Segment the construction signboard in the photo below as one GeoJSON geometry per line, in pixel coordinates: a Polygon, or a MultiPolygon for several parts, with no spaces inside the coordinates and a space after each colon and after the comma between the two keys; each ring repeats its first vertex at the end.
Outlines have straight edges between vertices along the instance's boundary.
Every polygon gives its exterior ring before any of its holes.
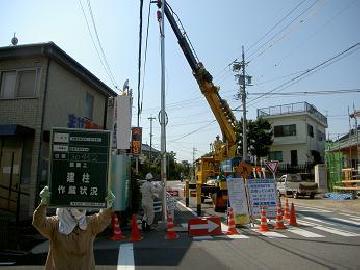
{"type": "Polygon", "coordinates": [[[229,202],[231,207],[233,208],[234,212],[235,223],[238,225],[244,225],[249,223],[250,221],[249,217],[248,204],[247,200],[245,187],[244,180],[240,178],[234,178],[230,176],[226,178],[227,184],[227,186],[229,202]]]}
{"type": "Polygon", "coordinates": [[[49,206],[54,207],[102,208],[106,207],[105,199],[107,195],[109,174],[111,135],[111,131],[99,130],[63,128],[54,128],[51,133],[50,144],[50,170],[49,177],[50,201],[49,206]]]}
{"type": "Polygon", "coordinates": [[[268,218],[276,218],[276,205],[277,201],[276,188],[276,184],[274,179],[249,179],[247,183],[248,191],[250,200],[250,204],[252,212],[252,218],[260,218],[261,207],[264,207],[266,209],[268,218]]]}

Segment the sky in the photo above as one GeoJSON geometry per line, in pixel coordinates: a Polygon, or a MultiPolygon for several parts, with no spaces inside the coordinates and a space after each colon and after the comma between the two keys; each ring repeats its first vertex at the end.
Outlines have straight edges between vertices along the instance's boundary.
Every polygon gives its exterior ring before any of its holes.
{"type": "MultiPolygon", "coordinates": [[[[328,118],[327,136],[334,139],[349,131],[348,108],[360,110],[360,92],[318,95],[300,94],[293,96],[275,95],[273,93],[347,90],[360,88],[360,0],[280,0],[274,1],[260,0],[256,1],[232,0],[223,1],[205,0],[168,0],[169,4],[181,20],[199,59],[214,78],[214,84],[220,87],[220,96],[228,101],[232,109],[239,107],[241,102],[234,98],[239,90],[231,64],[236,59],[241,59],[242,45],[245,49],[246,73],[251,76],[253,85],[246,88],[248,96],[247,103],[248,119],[255,119],[257,109],[271,106],[305,101],[315,105],[318,110],[328,118]],[[262,97],[254,93],[270,93],[262,97]],[[353,46],[349,51],[342,52],[353,46]]],[[[133,125],[137,126],[139,14],[139,0],[69,0],[57,1],[35,0],[31,1],[9,0],[0,0],[0,7],[3,12],[0,18],[0,46],[8,46],[15,32],[20,44],[53,41],[72,57],[114,90],[121,89],[127,77],[134,94],[133,125]],[[91,18],[89,2],[101,46],[98,44],[91,18]],[[106,69],[105,60],[111,70],[106,69]]],[[[165,108],[168,118],[166,130],[166,150],[175,152],[178,161],[196,158],[210,151],[210,145],[221,132],[206,100],[201,94],[187,62],[167,21],[165,21],[165,108]]],[[[156,17],[157,5],[150,4],[149,24],[147,25],[149,1],[144,0],[143,17],[143,33],[141,93],[142,111],[139,123],[143,130],[143,143],[150,143],[150,117],[158,117],[161,101],[161,73],[159,24],[156,17]],[[147,27],[148,31],[146,62],[144,66],[146,32],[147,27]]],[[[153,147],[160,150],[160,125],[157,119],[153,121],[153,147]]],[[[241,120],[241,111],[235,111],[235,116],[241,120]]]]}

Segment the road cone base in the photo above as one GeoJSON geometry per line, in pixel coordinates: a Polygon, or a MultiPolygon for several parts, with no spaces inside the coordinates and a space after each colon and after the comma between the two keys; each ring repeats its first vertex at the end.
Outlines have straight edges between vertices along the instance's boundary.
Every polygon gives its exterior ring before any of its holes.
{"type": "Polygon", "coordinates": [[[229,230],[224,234],[229,235],[235,235],[239,234],[237,230],[235,229],[231,229],[229,230]]]}
{"type": "Polygon", "coordinates": [[[262,225],[259,227],[259,231],[262,232],[268,232],[269,230],[268,226],[266,225],[262,225]]]}
{"type": "Polygon", "coordinates": [[[299,225],[295,222],[289,222],[289,225],[292,226],[297,226],[299,225]]]}
{"type": "Polygon", "coordinates": [[[170,234],[165,235],[165,239],[169,240],[178,239],[179,237],[179,235],[175,233],[174,232],[174,236],[173,234],[169,235],[170,234]]]}
{"type": "Polygon", "coordinates": [[[280,230],[283,229],[287,229],[287,227],[282,223],[280,224],[276,224],[274,228],[279,230],[280,228],[280,230]]]}

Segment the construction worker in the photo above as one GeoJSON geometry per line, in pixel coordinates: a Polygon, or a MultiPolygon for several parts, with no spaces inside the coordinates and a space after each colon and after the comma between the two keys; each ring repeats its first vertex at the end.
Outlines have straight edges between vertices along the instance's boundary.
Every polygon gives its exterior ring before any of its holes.
{"type": "Polygon", "coordinates": [[[114,198],[115,198],[111,191],[109,193],[106,199],[109,207],[91,216],[86,216],[86,210],[71,208],[58,208],[56,211],[56,216],[50,217],[46,217],[46,209],[50,197],[50,193],[46,185],[40,193],[41,201],[40,205],[34,211],[32,224],[43,236],[49,239],[49,248],[45,268],[47,270],[52,270],[71,269],[82,270],[95,269],[95,263],[93,251],[93,243],[96,235],[104,230],[109,225],[111,218],[111,209],[114,198]]]}
{"type": "Polygon", "coordinates": [[[157,190],[156,188],[151,181],[153,177],[151,173],[147,173],[145,177],[146,181],[142,184],[141,188],[142,198],[142,206],[144,213],[142,221],[142,227],[143,231],[149,231],[154,219],[153,204],[153,199],[158,196],[157,190]]]}

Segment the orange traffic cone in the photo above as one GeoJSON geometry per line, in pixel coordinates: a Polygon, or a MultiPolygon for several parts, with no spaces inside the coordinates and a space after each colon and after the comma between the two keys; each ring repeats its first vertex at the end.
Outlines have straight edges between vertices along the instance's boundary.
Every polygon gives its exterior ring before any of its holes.
{"type": "Polygon", "coordinates": [[[282,217],[281,208],[279,204],[277,206],[277,211],[276,220],[275,229],[286,229],[286,226],[284,224],[283,215],[282,217]]]}
{"type": "Polygon", "coordinates": [[[237,230],[236,229],[236,225],[234,215],[233,209],[234,208],[230,207],[228,209],[228,229],[226,233],[226,235],[232,235],[239,234],[237,230]]]}
{"type": "Polygon", "coordinates": [[[268,232],[269,230],[267,222],[266,213],[266,211],[263,206],[261,209],[261,223],[259,229],[260,232],[268,232]]]}
{"type": "Polygon", "coordinates": [[[173,220],[174,219],[170,216],[172,215],[168,215],[167,222],[167,232],[165,238],[166,239],[170,240],[179,238],[179,236],[175,231],[173,220]]]}
{"type": "Polygon", "coordinates": [[[142,237],[140,233],[140,231],[138,227],[136,216],[135,214],[132,215],[131,228],[131,236],[130,240],[133,241],[138,241],[142,239],[142,237]]]}
{"type": "Polygon", "coordinates": [[[109,239],[116,240],[121,240],[125,238],[125,236],[123,235],[119,225],[118,219],[116,214],[114,212],[112,216],[112,220],[113,236],[109,239]]]}
{"type": "Polygon", "coordinates": [[[290,215],[289,208],[288,198],[286,198],[285,206],[284,219],[288,220],[290,219],[290,215]]]}
{"type": "Polygon", "coordinates": [[[291,206],[290,214],[289,225],[294,226],[298,226],[296,219],[296,215],[295,210],[294,203],[292,203],[291,206]]]}

